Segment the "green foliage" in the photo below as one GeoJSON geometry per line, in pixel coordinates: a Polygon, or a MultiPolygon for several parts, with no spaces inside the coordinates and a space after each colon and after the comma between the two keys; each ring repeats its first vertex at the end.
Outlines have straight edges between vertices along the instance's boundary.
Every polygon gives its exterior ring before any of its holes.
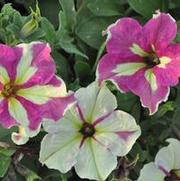
{"type": "Polygon", "coordinates": [[[123,15],[123,10],[124,10],[123,6],[120,6],[120,4],[121,4],[119,0],[114,0],[113,3],[111,1],[107,0],[92,0],[88,5],[88,7],[94,15],[99,16],[114,16],[119,15],[117,16],[123,15]]]}
{"type": "Polygon", "coordinates": [[[167,1],[165,0],[158,0],[154,1],[156,0],[151,1],[147,0],[128,0],[130,6],[138,13],[145,17],[150,18],[152,15],[156,10],[165,11],[166,9],[167,1]]]}
{"type": "MultiPolygon", "coordinates": [[[[74,91],[83,86],[87,85],[95,79],[95,72],[100,57],[104,54],[106,37],[101,34],[107,27],[118,19],[127,16],[135,18],[143,24],[158,10],[172,14],[177,21],[178,26],[178,30],[175,42],[180,42],[180,0],[92,0],[51,0],[39,1],[38,6],[35,0],[21,1],[17,0],[11,5],[0,0],[2,6],[0,14],[0,42],[13,46],[22,42],[41,41],[48,42],[52,48],[52,55],[55,60],[57,67],[57,73],[66,83],[68,89],[74,91]]],[[[127,157],[132,161],[139,153],[139,159],[137,163],[130,172],[127,178],[120,179],[123,181],[136,180],[144,163],[152,161],[158,150],[165,144],[164,140],[170,137],[174,137],[180,139],[180,90],[179,85],[171,89],[171,93],[167,102],[160,105],[158,112],[152,116],[148,115],[147,109],[143,108],[140,104],[139,98],[131,93],[123,94],[117,91],[114,85],[108,82],[108,86],[117,98],[118,105],[118,109],[128,112],[135,117],[142,130],[142,135],[127,157]]],[[[25,181],[43,180],[50,181],[80,180],[73,171],[65,175],[53,170],[48,169],[40,164],[38,160],[39,148],[40,142],[44,134],[43,132],[35,138],[31,139],[26,145],[17,147],[11,142],[11,134],[16,128],[8,130],[0,127],[0,175],[3,181],[25,181]]]]}
{"type": "Polygon", "coordinates": [[[7,171],[9,166],[11,162],[11,158],[12,154],[16,151],[13,149],[4,148],[0,147],[0,177],[3,177],[7,171]]]}

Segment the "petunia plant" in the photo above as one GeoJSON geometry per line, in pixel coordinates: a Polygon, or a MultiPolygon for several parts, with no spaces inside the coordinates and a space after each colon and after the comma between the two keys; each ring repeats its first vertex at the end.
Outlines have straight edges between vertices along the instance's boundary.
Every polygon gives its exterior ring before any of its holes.
{"type": "Polygon", "coordinates": [[[34,42],[27,44],[20,44],[13,48],[2,44],[0,46],[0,115],[0,122],[5,128],[9,128],[13,126],[19,126],[19,133],[12,133],[12,140],[17,144],[23,144],[28,141],[28,138],[36,135],[39,131],[41,126],[41,122],[44,117],[49,118],[57,119],[61,117],[69,103],[73,102],[73,95],[68,95],[66,91],[66,87],[63,81],[55,75],[55,65],[50,53],[51,50],[48,44],[40,42],[34,42]],[[53,107],[59,106],[58,113],[53,107]]]}
{"type": "Polygon", "coordinates": [[[38,180],[51,181],[101,180],[112,181],[180,181],[180,163],[179,159],[180,141],[180,123],[179,119],[180,109],[180,85],[179,81],[180,73],[180,1],[160,0],[69,0],[25,1],[15,0],[8,4],[6,0],[0,0],[0,7],[0,181],[19,181],[23,180],[32,181],[38,180]],[[170,142],[168,147],[164,141],[170,142]]]}
{"type": "Polygon", "coordinates": [[[169,145],[160,149],[155,158],[155,161],[150,163],[146,164],[141,171],[140,176],[137,181],[179,181],[180,179],[180,162],[179,155],[180,145],[180,141],[176,139],[172,138],[166,140],[169,142],[169,145]]]}
{"type": "Polygon", "coordinates": [[[50,168],[56,169],[64,173],[68,172],[74,166],[77,174],[82,178],[85,178],[99,180],[105,180],[108,176],[117,166],[117,156],[124,156],[129,152],[136,140],[141,134],[140,128],[136,123],[133,117],[127,113],[116,109],[117,105],[115,96],[109,91],[104,83],[100,88],[97,83],[95,81],[86,88],[81,88],[75,93],[76,103],[68,109],[63,118],[54,123],[50,120],[46,120],[43,124],[44,129],[49,133],[42,140],[40,154],[40,162],[47,165],[50,168]]]}
{"type": "Polygon", "coordinates": [[[111,80],[121,92],[131,92],[139,96],[143,107],[147,107],[152,115],[154,113],[158,110],[158,105],[163,101],[167,101],[170,90],[170,86],[174,86],[177,85],[180,74],[180,44],[173,44],[172,41],[176,36],[177,30],[177,24],[170,14],[160,13],[158,10],[149,21],[143,26],[140,25],[137,20],[130,18],[122,18],[116,21],[116,23],[109,26],[105,33],[109,34],[106,42],[107,52],[102,58],[98,66],[96,75],[97,79],[100,83],[106,80],[111,80]]]}

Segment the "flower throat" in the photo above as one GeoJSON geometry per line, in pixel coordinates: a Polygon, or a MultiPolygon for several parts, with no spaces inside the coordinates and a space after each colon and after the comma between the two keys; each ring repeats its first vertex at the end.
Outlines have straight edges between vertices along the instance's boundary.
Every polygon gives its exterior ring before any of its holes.
{"type": "Polygon", "coordinates": [[[14,97],[15,97],[18,90],[19,90],[19,86],[15,85],[14,82],[10,82],[6,84],[5,84],[1,93],[5,98],[14,97]]]}
{"type": "Polygon", "coordinates": [[[92,137],[95,133],[95,129],[93,125],[89,123],[85,122],[84,122],[79,132],[86,138],[88,137],[92,137]]]}

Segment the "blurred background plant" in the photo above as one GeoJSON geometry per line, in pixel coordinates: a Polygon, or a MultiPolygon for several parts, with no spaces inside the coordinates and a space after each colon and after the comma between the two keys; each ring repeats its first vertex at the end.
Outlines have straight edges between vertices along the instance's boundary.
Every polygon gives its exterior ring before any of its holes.
{"type": "MultiPolygon", "coordinates": [[[[57,74],[63,78],[67,85],[68,89],[75,91],[80,87],[87,85],[95,79],[95,72],[98,61],[105,50],[105,41],[106,37],[102,35],[102,31],[106,29],[108,25],[113,24],[118,18],[129,16],[137,19],[143,24],[148,20],[157,9],[171,14],[177,21],[178,27],[180,24],[180,0],[80,0],[39,0],[38,2],[34,0],[0,0],[0,6],[1,10],[0,17],[0,42],[6,44],[13,46],[19,43],[35,41],[44,41],[49,43],[52,48],[52,55],[56,62],[57,68],[57,74]]],[[[114,86],[109,81],[108,85],[111,91],[116,95],[119,107],[118,108],[130,113],[135,117],[138,124],[140,124],[143,131],[142,135],[129,154],[127,158],[120,159],[118,167],[109,178],[109,180],[116,180],[122,181],[135,180],[139,174],[139,171],[144,163],[152,161],[159,148],[165,145],[164,140],[169,137],[174,137],[180,139],[180,89],[179,85],[171,89],[171,93],[168,101],[161,105],[157,113],[152,116],[148,116],[147,110],[141,107],[138,97],[130,93],[124,94],[119,93],[114,86]]],[[[0,127],[0,176],[2,181],[27,181],[40,180],[53,181],[80,180],[73,170],[69,173],[65,175],[42,166],[38,161],[38,157],[40,142],[44,134],[43,132],[23,146],[15,146],[11,141],[10,137],[11,133],[15,128],[7,130],[0,127]]],[[[179,28],[175,41],[180,43],[180,30],[179,28]]]]}

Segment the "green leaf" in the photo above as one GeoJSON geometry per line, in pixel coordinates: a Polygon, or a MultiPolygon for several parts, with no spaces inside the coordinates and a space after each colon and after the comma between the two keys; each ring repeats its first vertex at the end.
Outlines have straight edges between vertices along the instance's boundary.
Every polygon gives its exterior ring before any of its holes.
{"type": "Polygon", "coordinates": [[[179,43],[180,41],[180,21],[177,21],[177,32],[175,40],[175,42],[179,43]]]}
{"type": "Polygon", "coordinates": [[[55,60],[57,66],[57,70],[58,76],[59,74],[61,78],[67,82],[69,82],[69,71],[68,62],[65,58],[65,57],[62,56],[58,51],[54,50],[52,53],[53,57],[55,60]]]}
{"type": "Polygon", "coordinates": [[[30,181],[41,180],[41,179],[36,173],[31,171],[25,178],[26,178],[26,181],[30,181]]]}
{"type": "Polygon", "coordinates": [[[77,46],[73,43],[74,39],[70,36],[70,33],[67,28],[67,23],[66,19],[65,14],[64,12],[60,11],[59,16],[59,27],[56,33],[57,39],[58,41],[56,45],[56,48],[60,48],[64,49],[67,53],[79,55],[87,59],[89,58],[85,55],[85,54],[81,52],[77,46]]]}
{"type": "Polygon", "coordinates": [[[11,134],[12,132],[16,132],[17,130],[18,129],[14,127],[10,129],[8,129],[2,128],[0,125],[0,141],[4,141],[9,142],[11,141],[11,134]]]}
{"type": "Polygon", "coordinates": [[[79,13],[77,17],[77,23],[78,21],[75,31],[76,35],[87,44],[92,47],[96,49],[98,49],[106,38],[102,36],[102,31],[106,29],[110,24],[114,23],[114,22],[116,18],[112,17],[105,17],[107,18],[102,17],[98,17],[94,16],[87,8],[86,10],[82,10],[79,13]]]}
{"type": "Polygon", "coordinates": [[[68,29],[73,30],[75,24],[76,18],[76,13],[75,9],[74,0],[59,0],[60,6],[61,4],[62,9],[65,14],[65,17],[68,25],[68,29]]]}
{"type": "Polygon", "coordinates": [[[101,16],[111,16],[122,15],[123,11],[123,5],[122,7],[119,3],[119,0],[115,0],[111,1],[107,0],[91,0],[93,1],[88,4],[88,7],[94,15],[101,16]]]}
{"type": "Polygon", "coordinates": [[[169,2],[170,4],[170,8],[174,9],[175,8],[179,7],[180,5],[180,0],[174,0],[169,2]]]}
{"type": "Polygon", "coordinates": [[[45,34],[45,38],[47,41],[48,42],[53,45],[54,43],[55,45],[56,39],[56,33],[54,27],[48,19],[44,17],[41,21],[41,26],[45,34]]]}
{"type": "Polygon", "coordinates": [[[103,43],[100,47],[97,54],[96,60],[93,67],[91,71],[91,75],[92,74],[95,72],[100,59],[100,58],[102,55],[104,51],[106,46],[106,42],[103,42],[103,43]]]}
{"type": "Polygon", "coordinates": [[[30,181],[41,180],[41,179],[36,172],[30,169],[24,165],[19,162],[17,163],[16,164],[16,172],[20,175],[24,177],[25,177],[25,179],[26,181],[30,181]]]}
{"type": "MultiPolygon", "coordinates": [[[[42,16],[46,17],[51,23],[52,21],[52,24],[56,27],[58,23],[58,16],[57,16],[60,10],[60,6],[58,2],[58,0],[46,0],[44,1],[39,1],[39,8],[40,6],[42,16]]],[[[32,1],[31,5],[35,4],[34,3],[34,1],[32,1]]]]}
{"type": "Polygon", "coordinates": [[[134,102],[132,99],[133,104],[134,103],[131,108],[130,114],[134,117],[137,123],[139,123],[139,122],[141,118],[141,106],[140,102],[136,99],[136,101],[134,104],[135,99],[134,102]]]}
{"type": "Polygon", "coordinates": [[[133,9],[138,13],[142,15],[147,18],[151,18],[152,16],[152,14],[154,14],[156,10],[160,10],[163,11],[164,9],[164,2],[168,0],[155,0],[151,1],[147,0],[128,0],[128,2],[132,9],[133,9]]]}
{"type": "Polygon", "coordinates": [[[6,173],[11,162],[11,158],[10,158],[12,154],[16,151],[14,149],[10,149],[0,148],[0,177],[4,177],[5,173],[6,173]]]}
{"type": "Polygon", "coordinates": [[[80,78],[84,78],[85,77],[90,73],[91,69],[91,68],[88,63],[81,61],[76,61],[74,68],[77,76],[80,78]]]}
{"type": "Polygon", "coordinates": [[[96,49],[98,49],[106,38],[102,36],[102,31],[106,29],[110,24],[114,23],[117,18],[115,17],[98,17],[93,14],[87,6],[90,1],[87,0],[85,4],[84,2],[82,6],[80,9],[77,14],[77,21],[75,29],[75,32],[78,37],[88,45],[96,49]]]}
{"type": "Polygon", "coordinates": [[[12,160],[8,157],[3,157],[5,156],[0,154],[0,163],[1,161],[0,166],[0,177],[4,177],[4,176],[7,171],[11,161],[12,160]]]}
{"type": "Polygon", "coordinates": [[[42,29],[40,28],[39,27],[36,31],[25,39],[22,41],[28,43],[33,41],[36,40],[42,40],[45,35],[42,29]]]}
{"type": "Polygon", "coordinates": [[[71,42],[59,42],[60,47],[66,51],[67,53],[80,55],[81,56],[87,59],[89,58],[77,48],[76,45],[75,45],[71,42]]]}
{"type": "Polygon", "coordinates": [[[73,91],[77,91],[80,87],[81,88],[79,79],[76,79],[74,82],[69,84],[68,88],[73,91]]]}
{"type": "Polygon", "coordinates": [[[174,109],[175,107],[173,102],[171,101],[169,101],[160,106],[158,112],[154,115],[154,119],[155,117],[156,119],[161,117],[165,115],[166,113],[170,111],[174,111],[174,109]]]}
{"type": "Polygon", "coordinates": [[[120,181],[132,181],[132,180],[126,177],[119,180],[120,181]]]}
{"type": "Polygon", "coordinates": [[[12,8],[10,4],[5,4],[2,9],[0,15],[0,37],[1,41],[7,44],[12,45],[13,45],[19,42],[19,33],[21,29],[22,23],[22,18],[19,12],[12,8]]]}
{"type": "Polygon", "coordinates": [[[118,108],[128,112],[130,112],[133,107],[134,103],[135,105],[137,101],[138,100],[136,96],[130,93],[123,94],[123,93],[118,92],[117,95],[118,108]]]}
{"type": "Polygon", "coordinates": [[[59,13],[59,25],[58,29],[56,33],[57,39],[60,41],[65,41],[69,42],[74,40],[72,39],[74,38],[70,37],[67,27],[67,23],[65,15],[65,13],[61,11],[59,13]]]}
{"type": "Polygon", "coordinates": [[[130,154],[134,159],[136,156],[138,152],[139,157],[138,161],[141,162],[145,162],[143,161],[147,160],[148,154],[148,152],[143,150],[141,147],[142,146],[138,143],[136,143],[130,153],[130,154]]]}

